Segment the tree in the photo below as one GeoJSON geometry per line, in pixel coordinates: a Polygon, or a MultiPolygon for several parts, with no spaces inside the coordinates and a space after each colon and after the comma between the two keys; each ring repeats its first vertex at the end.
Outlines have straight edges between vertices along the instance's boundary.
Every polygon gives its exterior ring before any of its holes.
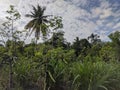
{"type": "Polygon", "coordinates": [[[53,16],[51,15],[44,15],[44,13],[46,9],[45,7],[40,7],[39,5],[36,7],[33,6],[33,11],[29,14],[26,15],[26,17],[29,17],[33,19],[29,21],[25,27],[25,29],[29,29],[31,31],[30,35],[34,30],[35,34],[36,42],[37,45],[37,40],[38,40],[40,35],[44,36],[43,37],[47,36],[50,31],[50,27],[54,27],[54,29],[61,28],[62,27],[62,23],[60,22],[62,22],[61,18],[58,19],[57,17],[51,18],[49,18],[53,16]]]}
{"type": "MultiPolygon", "coordinates": [[[[44,15],[44,13],[46,9],[45,7],[40,7],[38,4],[37,7],[32,6],[33,8],[33,12],[31,12],[31,13],[26,15],[26,17],[30,17],[33,19],[29,21],[25,27],[25,29],[29,29],[30,30],[30,34],[32,34],[33,30],[35,32],[36,44],[37,47],[37,40],[39,40],[39,36],[42,35],[43,38],[47,38],[46,37],[50,32],[51,30],[50,29],[51,27],[54,31],[55,30],[59,28],[62,28],[63,27],[61,17],[54,17],[51,15],[44,15]],[[49,18],[52,17],[54,18],[49,18]]],[[[46,72],[47,64],[44,64],[45,70],[45,75],[44,86],[44,90],[45,90],[47,85],[46,84],[46,80],[47,72],[46,74],[47,70],[46,72]]],[[[37,50],[36,46],[35,49],[37,50]]]]}
{"type": "Polygon", "coordinates": [[[80,56],[78,55],[82,53],[84,55],[88,54],[86,53],[88,48],[92,47],[91,46],[87,39],[81,39],[80,41],[79,37],[76,37],[75,41],[73,42],[73,46],[72,46],[74,50],[75,48],[75,52],[76,56],[80,56]]]}
{"type": "Polygon", "coordinates": [[[52,36],[49,40],[45,42],[45,44],[49,44],[56,48],[58,47],[62,47],[67,48],[68,47],[67,43],[68,44],[65,39],[64,36],[64,32],[62,31],[57,31],[59,32],[54,32],[52,36]]]}
{"type": "Polygon", "coordinates": [[[76,56],[79,56],[81,50],[79,37],[76,37],[75,41],[74,41],[72,46],[75,51],[76,56]]]}
{"type": "Polygon", "coordinates": [[[20,38],[16,35],[20,33],[20,32],[16,30],[14,26],[14,22],[19,19],[20,19],[20,15],[18,11],[14,8],[15,7],[11,5],[9,10],[7,11],[6,11],[9,16],[6,17],[7,21],[6,22],[1,25],[3,25],[3,29],[1,31],[1,35],[3,38],[2,39],[4,42],[4,47],[5,45],[7,50],[7,51],[4,56],[3,59],[3,61],[1,61],[9,64],[9,89],[13,88],[13,69],[12,71],[13,67],[13,62],[14,62],[16,58],[15,53],[15,45],[16,47],[15,42],[20,38]],[[9,43],[9,47],[6,46],[6,45],[8,41],[9,43]],[[4,41],[5,40],[7,41],[4,41]]]}
{"type": "Polygon", "coordinates": [[[88,37],[88,41],[90,39],[91,44],[96,44],[100,42],[102,41],[99,39],[101,37],[96,34],[93,34],[93,33],[88,37]]]}
{"type": "Polygon", "coordinates": [[[106,62],[116,60],[115,55],[114,49],[112,43],[110,42],[106,42],[102,47],[100,51],[98,50],[100,52],[100,56],[102,59],[102,60],[106,62]]]}
{"type": "Polygon", "coordinates": [[[118,31],[116,31],[116,32],[109,35],[109,37],[112,41],[113,45],[116,55],[117,58],[120,62],[120,54],[119,56],[120,52],[120,32],[118,31]]]}

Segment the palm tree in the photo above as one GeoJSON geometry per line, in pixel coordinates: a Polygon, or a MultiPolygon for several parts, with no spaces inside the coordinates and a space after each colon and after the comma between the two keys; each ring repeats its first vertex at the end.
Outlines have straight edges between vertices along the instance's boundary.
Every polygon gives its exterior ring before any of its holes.
{"type": "Polygon", "coordinates": [[[48,20],[48,17],[51,15],[44,15],[44,13],[46,9],[45,7],[41,7],[38,5],[37,7],[32,6],[33,8],[33,10],[30,14],[26,14],[26,17],[29,17],[33,19],[29,21],[25,27],[25,29],[29,29],[30,30],[30,34],[32,34],[32,32],[35,32],[36,43],[37,45],[37,40],[38,40],[40,35],[45,36],[47,35],[49,30],[49,25],[47,24],[51,22],[48,20]]]}
{"type": "MultiPolygon", "coordinates": [[[[38,4],[37,7],[31,6],[33,7],[33,11],[29,14],[26,15],[26,17],[28,17],[32,18],[32,20],[28,22],[26,26],[25,25],[25,29],[29,29],[30,30],[30,34],[33,32],[35,32],[36,44],[37,46],[37,40],[38,40],[40,35],[44,36],[43,37],[47,36],[50,31],[50,27],[54,29],[53,30],[60,28],[62,28],[62,22],[61,18],[57,17],[49,18],[47,18],[53,15],[44,15],[44,13],[46,9],[45,7],[40,7],[38,4]]],[[[46,71],[47,66],[45,63],[45,80],[47,75],[46,73],[47,69],[46,71]]],[[[44,84],[44,90],[45,90],[47,85],[46,84],[46,79],[44,82],[45,86],[44,84]]],[[[36,47],[35,49],[37,50],[36,47]]]]}

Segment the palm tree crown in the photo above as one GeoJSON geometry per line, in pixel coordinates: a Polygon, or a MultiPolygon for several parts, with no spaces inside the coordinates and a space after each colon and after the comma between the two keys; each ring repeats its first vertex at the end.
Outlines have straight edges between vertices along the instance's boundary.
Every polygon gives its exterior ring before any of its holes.
{"type": "Polygon", "coordinates": [[[38,4],[37,8],[33,6],[31,7],[33,7],[33,11],[29,14],[26,14],[26,17],[34,18],[30,21],[29,21],[25,27],[25,29],[28,29],[32,32],[30,33],[35,32],[35,37],[38,41],[40,34],[42,34],[42,36],[46,36],[48,31],[49,31],[49,28],[47,27],[49,27],[47,23],[49,23],[49,20],[46,18],[51,15],[44,15],[44,13],[46,9],[45,7],[40,7],[38,4]]]}

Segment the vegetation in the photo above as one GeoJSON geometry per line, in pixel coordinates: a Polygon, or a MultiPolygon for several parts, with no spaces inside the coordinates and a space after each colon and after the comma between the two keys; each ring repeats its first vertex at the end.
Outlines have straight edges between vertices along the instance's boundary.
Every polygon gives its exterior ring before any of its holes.
{"type": "Polygon", "coordinates": [[[120,32],[116,31],[116,32],[109,35],[109,38],[112,40],[109,42],[102,42],[97,34],[91,34],[88,38],[80,39],[77,36],[73,43],[67,42],[64,36],[64,32],[59,30],[59,31],[56,30],[63,27],[62,22],[62,18],[50,15],[44,15],[45,8],[38,5],[37,7],[33,7],[33,13],[25,15],[32,18],[32,20],[28,22],[25,28],[30,30],[30,35],[34,30],[36,40],[28,44],[26,44],[24,40],[23,42],[20,36],[24,37],[22,31],[18,31],[15,27],[14,23],[20,18],[20,14],[13,8],[15,7],[11,5],[10,10],[6,11],[11,15],[9,17],[5,17],[9,20],[3,24],[3,27],[1,27],[0,36],[2,37],[0,41],[1,41],[0,50],[0,90],[120,90],[120,55],[119,57],[120,51],[120,32]],[[52,36],[44,41],[43,37],[48,35],[53,30],[52,36]],[[43,39],[44,43],[38,43],[39,37],[43,39]]]}

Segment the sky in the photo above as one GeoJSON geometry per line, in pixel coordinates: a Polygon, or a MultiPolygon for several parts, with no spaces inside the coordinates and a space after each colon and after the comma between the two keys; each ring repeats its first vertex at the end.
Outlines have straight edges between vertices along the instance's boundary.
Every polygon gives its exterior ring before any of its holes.
{"type": "Polygon", "coordinates": [[[8,9],[9,5],[15,5],[22,16],[20,21],[19,24],[19,29],[22,29],[29,20],[30,19],[26,19],[24,16],[32,10],[32,5],[37,5],[46,6],[46,9],[45,14],[58,16],[62,16],[63,20],[63,24],[64,26],[62,30],[65,32],[65,38],[70,42],[74,41],[75,37],[86,38],[92,33],[98,34],[103,41],[107,41],[109,40],[108,35],[116,31],[120,31],[120,0],[0,0],[0,21],[3,22],[4,20],[5,15],[5,11],[8,9]]]}

